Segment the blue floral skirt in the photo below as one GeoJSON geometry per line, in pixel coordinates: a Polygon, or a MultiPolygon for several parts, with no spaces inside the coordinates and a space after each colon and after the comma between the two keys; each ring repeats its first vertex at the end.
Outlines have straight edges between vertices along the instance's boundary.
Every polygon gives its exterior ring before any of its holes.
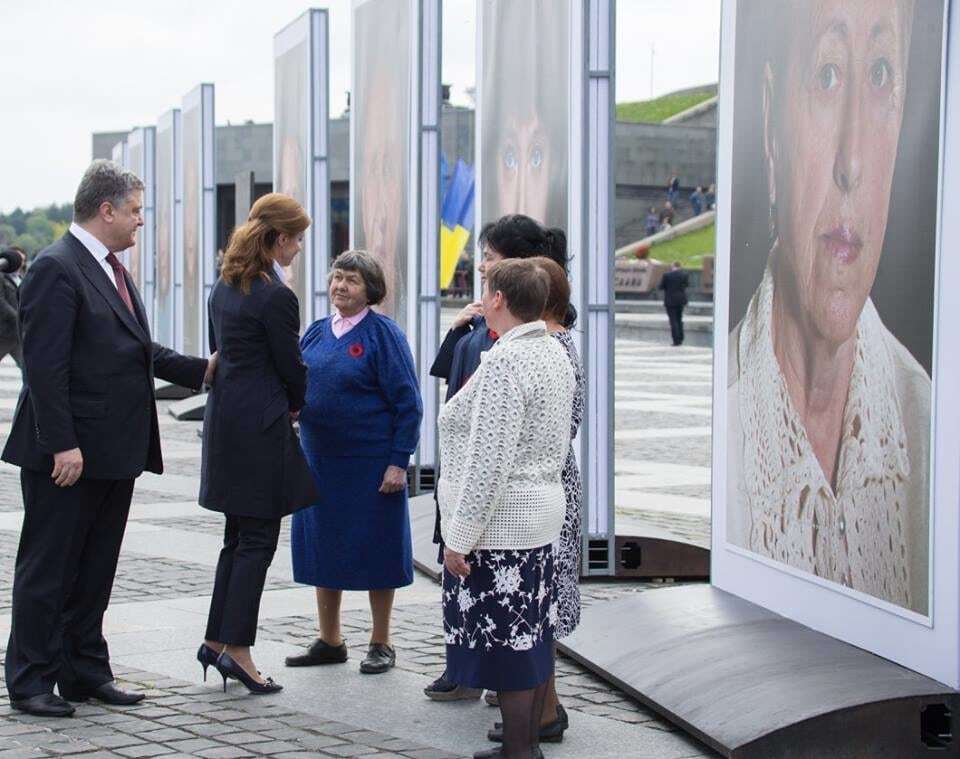
{"type": "Polygon", "coordinates": [[[557,615],[553,581],[554,565],[552,545],[527,550],[476,550],[467,557],[472,572],[464,579],[443,570],[443,608],[448,680],[464,686],[501,691],[532,689],[545,682],[553,673],[553,632],[557,615]]]}

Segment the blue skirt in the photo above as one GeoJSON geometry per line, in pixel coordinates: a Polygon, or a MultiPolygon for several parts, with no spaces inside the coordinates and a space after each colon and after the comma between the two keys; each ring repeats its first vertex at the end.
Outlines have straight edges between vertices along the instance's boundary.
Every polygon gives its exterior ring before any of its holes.
{"type": "Polygon", "coordinates": [[[406,490],[391,494],[380,494],[379,489],[389,462],[387,457],[314,457],[308,459],[321,494],[318,502],[293,514],[291,531],[294,581],[316,587],[347,590],[371,590],[397,588],[413,584],[412,547],[406,490]]]}
{"type": "Polygon", "coordinates": [[[448,680],[464,686],[502,691],[533,689],[547,681],[554,671],[553,631],[556,620],[556,605],[553,591],[553,555],[551,544],[528,550],[476,550],[467,557],[472,572],[464,579],[443,570],[443,608],[448,680]]]}

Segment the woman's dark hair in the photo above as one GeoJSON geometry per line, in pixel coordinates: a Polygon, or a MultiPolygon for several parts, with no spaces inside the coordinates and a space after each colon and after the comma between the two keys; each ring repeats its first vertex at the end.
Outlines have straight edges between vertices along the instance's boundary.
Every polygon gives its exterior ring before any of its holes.
{"type": "Polygon", "coordinates": [[[387,287],[384,272],[378,260],[368,252],[363,250],[347,250],[338,255],[331,265],[328,281],[332,279],[334,271],[338,270],[359,273],[364,283],[368,305],[376,305],[382,302],[387,294],[387,287]]]}
{"type": "Polygon", "coordinates": [[[568,262],[565,233],[560,228],[545,228],[531,217],[521,214],[510,214],[502,217],[494,222],[489,222],[483,226],[478,237],[478,242],[481,247],[486,245],[507,259],[519,259],[544,256],[556,261],[566,272],[568,262]]]}

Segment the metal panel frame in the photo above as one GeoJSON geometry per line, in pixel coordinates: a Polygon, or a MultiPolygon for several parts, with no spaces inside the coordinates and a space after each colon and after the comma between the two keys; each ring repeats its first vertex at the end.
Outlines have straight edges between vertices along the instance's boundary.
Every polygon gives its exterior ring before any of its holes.
{"type": "MultiPolygon", "coordinates": [[[[209,321],[206,315],[206,304],[217,275],[216,246],[216,166],[215,153],[216,149],[215,132],[215,92],[213,84],[205,83],[199,85],[184,96],[182,104],[182,113],[198,107],[200,114],[199,166],[197,195],[200,205],[198,216],[198,238],[197,285],[201,300],[198,310],[197,338],[199,342],[199,353],[206,356],[209,352],[209,321]]],[[[185,230],[182,223],[179,229],[181,267],[183,265],[184,243],[183,234],[185,230]]],[[[180,149],[181,169],[181,187],[184,180],[182,173],[183,153],[180,149]]],[[[182,271],[181,271],[181,316],[183,304],[182,271]]],[[[181,194],[181,221],[183,211],[181,194]]],[[[184,324],[184,331],[189,326],[184,324]]]]}
{"type": "Polygon", "coordinates": [[[140,250],[139,281],[135,283],[140,290],[152,330],[156,320],[155,286],[156,274],[156,260],[155,256],[157,231],[156,221],[156,130],[153,126],[134,129],[130,134],[128,144],[129,148],[140,147],[142,158],[138,165],[129,167],[141,178],[145,185],[143,210],[144,224],[140,232],[140,250]]]}
{"type": "Polygon", "coordinates": [[[419,201],[418,246],[418,267],[414,270],[419,281],[417,343],[415,355],[423,406],[420,442],[416,457],[417,467],[435,467],[439,460],[439,445],[436,425],[439,411],[439,380],[430,376],[429,371],[439,346],[440,332],[439,254],[440,194],[440,119],[442,96],[441,91],[442,9],[440,0],[419,0],[419,61],[416,68],[419,73],[419,86],[415,90],[419,104],[417,130],[420,144],[419,187],[416,197],[419,201]]]}

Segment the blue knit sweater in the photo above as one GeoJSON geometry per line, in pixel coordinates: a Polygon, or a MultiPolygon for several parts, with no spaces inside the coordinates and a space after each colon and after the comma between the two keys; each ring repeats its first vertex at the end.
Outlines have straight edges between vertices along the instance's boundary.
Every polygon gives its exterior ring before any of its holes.
{"type": "Polygon", "coordinates": [[[405,468],[418,444],[422,406],[413,358],[406,339],[396,322],[372,310],[361,322],[339,339],[333,335],[330,317],[319,320],[310,327],[301,339],[303,358],[308,370],[306,404],[300,414],[301,442],[307,456],[350,456],[388,458],[390,464],[405,468]]]}

